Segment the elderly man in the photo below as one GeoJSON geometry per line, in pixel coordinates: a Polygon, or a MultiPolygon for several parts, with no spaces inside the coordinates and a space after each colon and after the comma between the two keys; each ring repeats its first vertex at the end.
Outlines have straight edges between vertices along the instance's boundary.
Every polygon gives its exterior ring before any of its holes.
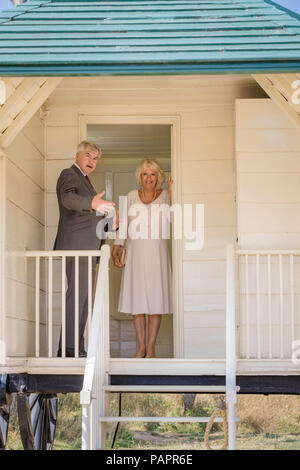
{"type": "MultiPolygon", "coordinates": [[[[110,212],[115,204],[102,198],[105,191],[98,195],[89,179],[89,175],[94,171],[101,155],[101,149],[95,144],[84,140],[78,146],[75,163],[70,167],[62,171],[57,182],[57,195],[60,214],[57,234],[53,250],[98,250],[104,242],[103,235],[99,241],[96,231],[99,222],[104,218],[106,213],[110,212]]],[[[66,257],[66,272],[68,284],[66,296],[66,357],[74,357],[75,351],[75,257],[66,257]]],[[[79,333],[79,357],[87,357],[84,348],[84,333],[88,312],[88,262],[86,257],[80,257],[79,262],[79,333]]],[[[92,279],[94,279],[96,264],[96,258],[92,258],[92,279]]],[[[57,354],[59,358],[62,353],[61,348],[61,335],[57,354]]]]}

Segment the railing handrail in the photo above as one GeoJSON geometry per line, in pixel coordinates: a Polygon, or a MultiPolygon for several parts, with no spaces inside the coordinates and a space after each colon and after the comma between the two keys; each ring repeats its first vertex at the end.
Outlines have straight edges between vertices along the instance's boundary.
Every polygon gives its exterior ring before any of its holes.
{"type": "Polygon", "coordinates": [[[95,257],[96,256],[100,256],[102,250],[35,250],[31,251],[29,250],[24,251],[26,252],[19,251],[21,252],[14,252],[14,254],[27,257],[46,257],[67,256],[91,256],[95,257]]]}
{"type": "Polygon", "coordinates": [[[300,249],[237,249],[236,252],[237,255],[246,255],[244,254],[253,255],[257,254],[264,255],[269,255],[267,254],[274,255],[288,255],[292,254],[296,255],[300,255],[300,249]]]}
{"type": "Polygon", "coordinates": [[[110,249],[108,245],[103,245],[101,250],[100,265],[99,269],[94,302],[90,338],[85,368],[83,386],[80,395],[80,401],[81,405],[90,405],[91,401],[91,396],[95,372],[96,360],[98,344],[100,336],[101,315],[103,315],[103,310],[108,273],[108,264],[110,256],[110,249]]]}

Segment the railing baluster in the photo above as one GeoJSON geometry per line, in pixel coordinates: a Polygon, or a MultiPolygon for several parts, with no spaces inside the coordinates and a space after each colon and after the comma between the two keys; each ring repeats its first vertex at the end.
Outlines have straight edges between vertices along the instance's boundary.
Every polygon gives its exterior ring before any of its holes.
{"type": "Polygon", "coordinates": [[[294,286],[294,255],[290,253],[290,292],[291,312],[291,342],[293,343],[295,340],[295,307],[294,286]]]}
{"type": "MultiPolygon", "coordinates": [[[[239,308],[237,309],[239,313],[238,318],[237,328],[240,333],[237,338],[237,342],[238,346],[237,351],[237,355],[243,357],[245,356],[246,338],[246,328],[244,320],[244,313],[243,309],[244,303],[244,293],[243,286],[242,282],[239,282],[239,308]]],[[[243,264],[243,258],[238,256],[237,255],[238,273],[238,279],[243,278],[244,269],[243,264]]]]}
{"type": "Polygon", "coordinates": [[[88,340],[90,335],[90,331],[92,312],[92,257],[90,256],[88,256],[88,340]]]}
{"type": "MultiPolygon", "coordinates": [[[[104,349],[103,347],[104,352],[105,364],[104,363],[105,370],[107,370],[110,353],[110,338],[109,317],[109,275],[107,275],[105,291],[104,304],[103,304],[104,326],[104,331],[106,332],[104,340],[104,349]]],[[[108,376],[105,377],[108,378],[108,376]]]]}
{"type": "Polygon", "coordinates": [[[35,356],[39,358],[40,352],[40,258],[38,255],[36,258],[36,268],[35,272],[36,276],[35,283],[36,283],[35,288],[35,356]]]}
{"type": "Polygon", "coordinates": [[[93,257],[99,256],[99,250],[85,250],[81,252],[77,250],[35,250],[25,252],[26,259],[32,259],[35,265],[34,280],[35,280],[34,291],[34,319],[35,323],[34,328],[34,339],[33,345],[35,357],[39,358],[42,354],[49,358],[53,358],[53,342],[57,339],[54,335],[53,326],[53,259],[61,258],[62,262],[61,283],[62,290],[61,293],[61,331],[62,339],[61,343],[62,357],[66,357],[66,334],[67,330],[66,317],[66,270],[67,258],[72,256],[75,260],[75,317],[74,321],[75,325],[75,357],[79,357],[79,324],[80,320],[79,315],[79,300],[80,296],[79,281],[79,265],[80,257],[86,257],[88,264],[88,329],[90,330],[92,321],[93,301],[93,280],[92,275],[93,257]],[[43,293],[46,288],[46,298],[42,305],[46,307],[45,320],[45,327],[46,331],[44,335],[44,317],[41,317],[41,289],[43,293]],[[41,265],[45,276],[45,286],[41,285],[41,265]],[[41,263],[45,259],[45,264],[41,263]]]}
{"type": "Polygon", "coordinates": [[[53,260],[52,256],[49,256],[48,273],[48,357],[52,357],[52,333],[53,317],[53,313],[52,311],[53,307],[52,298],[53,286],[52,282],[53,276],[53,260]]]}
{"type": "Polygon", "coordinates": [[[257,322],[257,326],[256,324],[257,330],[257,355],[260,360],[261,356],[261,325],[260,304],[260,254],[256,254],[256,270],[257,290],[256,302],[257,310],[257,318],[256,316],[257,322]]]}
{"type": "Polygon", "coordinates": [[[282,254],[279,254],[279,279],[280,299],[280,357],[283,358],[284,356],[284,346],[283,329],[284,331],[283,324],[283,288],[282,267],[282,254]]]}
{"type": "MultiPolygon", "coordinates": [[[[296,294],[298,287],[298,279],[295,275],[295,256],[300,256],[300,250],[276,250],[270,249],[262,250],[241,249],[237,250],[238,257],[245,255],[246,265],[246,275],[244,280],[246,296],[246,326],[247,324],[247,317],[251,316],[248,308],[248,273],[247,262],[248,256],[256,256],[256,321],[257,353],[255,357],[260,360],[266,348],[268,352],[268,358],[272,359],[276,358],[281,359],[288,358],[286,349],[288,339],[293,344],[297,335],[296,328],[297,316],[296,305],[296,294]],[[267,305],[268,325],[266,333],[262,329],[261,316],[262,308],[261,304],[260,267],[260,256],[267,256],[267,305]],[[278,257],[278,267],[279,277],[278,284],[279,292],[272,292],[272,262],[273,258],[275,271],[277,274],[277,258],[274,256],[278,257]],[[290,325],[285,325],[285,303],[285,298],[290,295],[290,325]],[[289,274],[285,272],[284,265],[285,256],[289,258],[289,274]],[[284,293],[285,283],[289,283],[289,293],[284,293]],[[279,351],[275,351],[275,343],[279,345],[279,351]],[[274,338],[274,328],[276,325],[276,338],[274,338]],[[277,294],[279,299],[278,306],[274,299],[277,299],[277,294]],[[279,318],[277,321],[277,314],[279,318]]],[[[247,349],[248,336],[246,339],[246,351],[247,349]]],[[[249,360],[248,350],[246,356],[249,360]]],[[[243,337],[242,345],[245,339],[243,337]]]]}
{"type": "Polygon", "coordinates": [[[75,344],[75,357],[78,358],[79,356],[79,257],[77,254],[75,257],[75,344]]]}
{"type": "Polygon", "coordinates": [[[61,321],[62,319],[61,339],[61,349],[62,357],[66,357],[66,256],[62,256],[62,277],[61,281],[62,289],[62,314],[61,321]]]}
{"type": "Polygon", "coordinates": [[[267,267],[268,287],[268,314],[269,344],[269,357],[271,360],[272,356],[272,313],[271,306],[272,308],[271,293],[271,256],[269,253],[267,256],[267,267]]]}
{"type": "Polygon", "coordinates": [[[246,278],[246,358],[249,359],[250,355],[250,336],[249,331],[250,327],[249,316],[249,263],[248,254],[246,254],[245,257],[246,278]]]}

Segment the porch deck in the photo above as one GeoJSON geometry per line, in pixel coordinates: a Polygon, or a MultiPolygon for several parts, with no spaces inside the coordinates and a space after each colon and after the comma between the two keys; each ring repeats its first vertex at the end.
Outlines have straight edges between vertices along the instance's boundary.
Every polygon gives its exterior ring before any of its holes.
{"type": "MultiPolygon", "coordinates": [[[[217,387],[224,387],[226,383],[226,365],[224,359],[197,360],[193,359],[154,359],[114,358],[109,361],[108,371],[108,385],[110,392],[121,393],[129,392],[138,393],[158,393],[164,391],[164,393],[217,393],[217,387]],[[213,391],[205,392],[205,387],[214,388],[213,391]]],[[[9,374],[9,393],[18,392],[24,387],[28,393],[79,393],[82,389],[86,359],[78,358],[8,358],[7,366],[0,371],[9,374]]],[[[236,384],[239,388],[239,394],[289,394],[300,395],[300,372],[298,367],[287,360],[246,360],[242,359],[237,361],[237,367],[236,384]]]]}
{"type": "MultiPolygon", "coordinates": [[[[226,359],[188,359],[166,358],[145,359],[125,358],[110,358],[106,370],[109,376],[189,376],[224,376],[226,372],[226,359]]],[[[86,358],[37,358],[33,357],[23,358],[8,358],[5,366],[0,369],[2,373],[20,373],[50,375],[83,375],[86,362],[86,358]]],[[[299,376],[300,381],[300,364],[293,363],[290,359],[237,359],[237,375],[254,376],[299,376]]]]}

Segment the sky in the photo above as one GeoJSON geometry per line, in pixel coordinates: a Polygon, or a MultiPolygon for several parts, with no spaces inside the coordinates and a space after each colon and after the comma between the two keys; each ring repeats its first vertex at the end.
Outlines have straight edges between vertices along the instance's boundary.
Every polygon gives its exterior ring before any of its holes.
{"type": "MultiPolygon", "coordinates": [[[[276,0],[276,4],[277,3],[280,5],[285,6],[296,12],[300,14],[300,0],[276,0]]],[[[12,4],[10,0],[0,0],[0,11],[3,10],[12,8],[12,4]]]]}
{"type": "Polygon", "coordinates": [[[13,6],[10,0],[0,0],[0,11],[3,10],[9,9],[13,7],[13,6]]]}
{"type": "MultiPolygon", "coordinates": [[[[300,14],[300,1],[298,0],[276,0],[276,3],[290,9],[295,12],[299,14],[300,14]]],[[[1,3],[1,0],[0,1],[1,3]]]]}

